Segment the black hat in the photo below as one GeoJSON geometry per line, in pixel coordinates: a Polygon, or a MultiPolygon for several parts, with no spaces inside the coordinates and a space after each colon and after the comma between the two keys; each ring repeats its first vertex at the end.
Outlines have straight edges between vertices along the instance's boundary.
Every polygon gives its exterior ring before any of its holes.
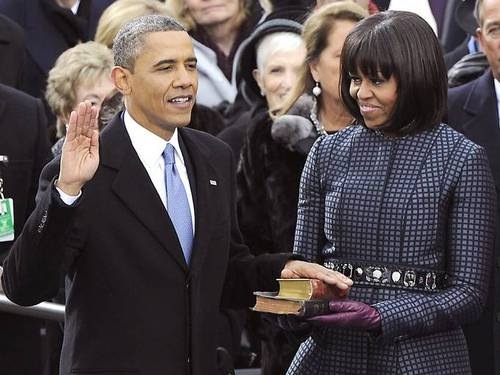
{"type": "Polygon", "coordinates": [[[256,48],[258,43],[267,35],[278,32],[292,32],[300,35],[302,31],[302,24],[293,20],[280,18],[266,20],[259,24],[251,35],[242,42],[235,55],[235,67],[233,70],[233,80],[238,88],[244,87],[245,92],[242,94],[247,98],[254,98],[259,95],[260,90],[252,74],[253,70],[257,67],[256,58],[256,48]]]}
{"type": "Polygon", "coordinates": [[[266,15],[261,23],[267,21],[274,19],[286,19],[293,20],[302,24],[303,24],[311,12],[310,8],[302,6],[294,6],[290,5],[290,6],[280,8],[276,8],[270,13],[266,15]]]}
{"type": "Polygon", "coordinates": [[[461,0],[457,6],[455,10],[455,20],[460,28],[464,31],[470,35],[475,35],[476,30],[479,26],[477,21],[474,16],[474,11],[476,0],[461,0]]]}
{"type": "Polygon", "coordinates": [[[270,4],[271,3],[273,8],[271,9],[275,10],[279,8],[284,8],[297,7],[297,6],[309,8],[314,8],[316,4],[316,0],[270,0],[270,4]]]}

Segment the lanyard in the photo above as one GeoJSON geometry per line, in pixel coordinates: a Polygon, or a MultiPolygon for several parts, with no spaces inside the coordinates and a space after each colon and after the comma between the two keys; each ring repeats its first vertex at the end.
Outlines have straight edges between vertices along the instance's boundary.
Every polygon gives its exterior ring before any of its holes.
{"type": "MultiPolygon", "coordinates": [[[[4,199],[3,188],[3,184],[4,180],[2,174],[2,169],[0,165],[0,199],[4,199]]],[[[0,155],[0,164],[5,165],[8,163],[8,156],[4,155],[0,155]]]]}

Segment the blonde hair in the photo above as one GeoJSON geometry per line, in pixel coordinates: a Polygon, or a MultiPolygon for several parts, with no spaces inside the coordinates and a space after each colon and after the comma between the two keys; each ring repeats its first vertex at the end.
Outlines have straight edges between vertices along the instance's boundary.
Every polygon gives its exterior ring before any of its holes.
{"type": "MultiPolygon", "coordinates": [[[[113,65],[113,58],[111,50],[105,46],[96,42],[90,41],[85,43],[79,44],[67,50],[60,55],[56,61],[54,67],[49,71],[45,96],[51,109],[58,118],[67,118],[76,104],[76,89],[79,85],[92,83],[104,76],[110,76],[113,65]]],[[[64,133],[64,129],[58,129],[58,134],[64,133]]]]}
{"type": "MultiPolygon", "coordinates": [[[[178,21],[182,23],[185,28],[189,31],[196,29],[197,25],[188,8],[185,0],[166,0],[166,2],[172,11],[173,15],[178,21]]],[[[240,13],[238,23],[241,25],[246,19],[253,1],[256,0],[239,0],[240,9],[240,13]]]]}
{"type": "Polygon", "coordinates": [[[368,16],[368,11],[355,3],[351,1],[341,1],[328,4],[311,14],[304,24],[302,35],[306,49],[306,57],[296,85],[292,89],[281,109],[275,115],[285,115],[301,95],[307,92],[311,92],[315,84],[310,69],[310,64],[318,59],[323,51],[328,46],[328,37],[331,31],[335,26],[336,21],[343,20],[351,20],[357,23],[368,16]]]}
{"type": "Polygon", "coordinates": [[[106,9],[102,14],[98,23],[95,37],[95,41],[103,44],[112,49],[114,38],[123,25],[135,18],[143,16],[157,14],[161,15],[172,16],[172,14],[167,5],[156,0],[117,0],[108,7],[106,9]]]}

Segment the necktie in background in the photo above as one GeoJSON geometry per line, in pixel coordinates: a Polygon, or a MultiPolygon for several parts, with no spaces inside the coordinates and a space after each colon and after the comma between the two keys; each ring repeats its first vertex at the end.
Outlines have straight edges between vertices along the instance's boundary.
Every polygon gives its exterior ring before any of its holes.
{"type": "Polygon", "coordinates": [[[185,257],[187,264],[189,264],[191,253],[193,240],[192,219],[186,191],[182,182],[175,164],[175,151],[173,146],[168,142],[163,153],[165,164],[165,179],[167,194],[167,210],[170,218],[174,226],[185,257]]]}

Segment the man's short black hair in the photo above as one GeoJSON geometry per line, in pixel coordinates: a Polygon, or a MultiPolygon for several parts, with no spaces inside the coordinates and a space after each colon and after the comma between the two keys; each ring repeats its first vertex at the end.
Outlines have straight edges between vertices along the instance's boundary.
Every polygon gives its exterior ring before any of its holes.
{"type": "Polygon", "coordinates": [[[447,107],[447,73],[439,41],[431,28],[424,19],[414,13],[398,11],[386,11],[374,15],[358,23],[346,38],[341,57],[341,69],[340,88],[342,100],[355,119],[360,123],[364,122],[356,101],[349,93],[351,80],[350,73],[356,75],[361,73],[370,78],[377,78],[381,74],[386,80],[393,76],[397,83],[397,101],[389,121],[379,129],[398,135],[404,135],[434,127],[441,122],[447,107]]]}

